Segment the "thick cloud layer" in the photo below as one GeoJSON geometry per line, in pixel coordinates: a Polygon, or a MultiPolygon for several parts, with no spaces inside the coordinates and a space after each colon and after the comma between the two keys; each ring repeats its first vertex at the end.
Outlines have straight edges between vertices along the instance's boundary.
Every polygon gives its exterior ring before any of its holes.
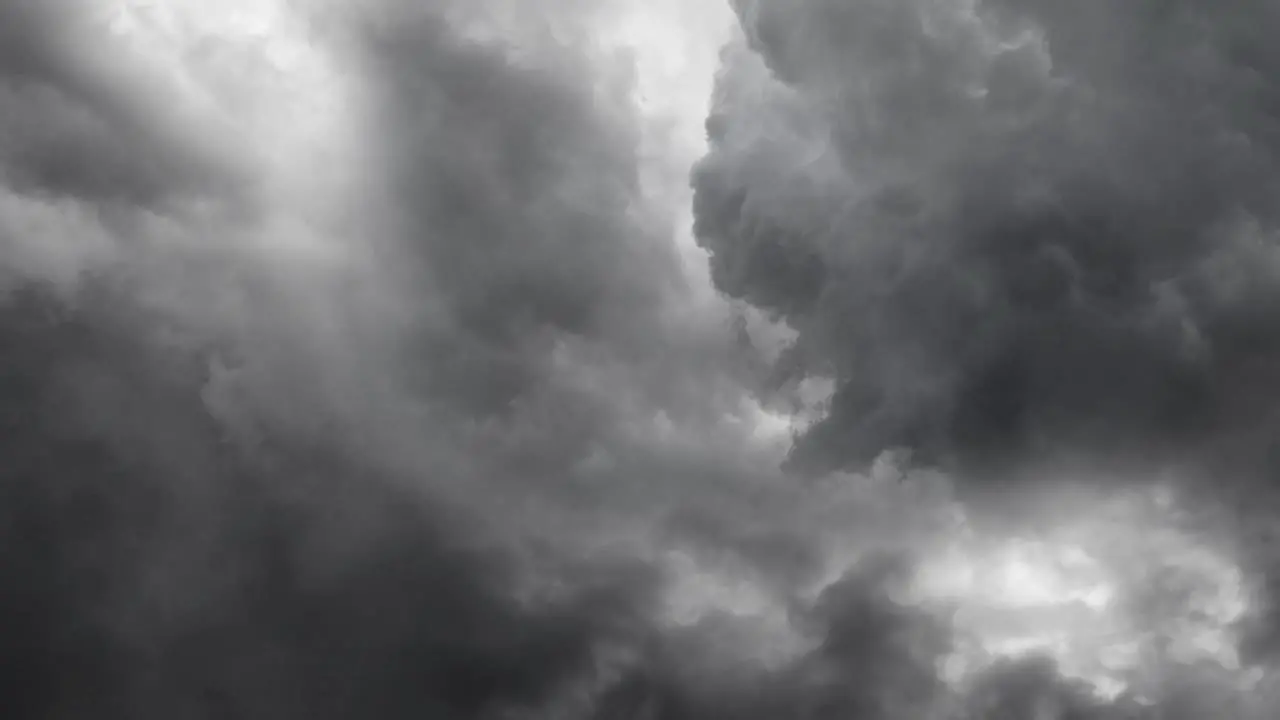
{"type": "MultiPolygon", "coordinates": [[[[743,33],[725,50],[707,127],[711,149],[694,170],[696,232],[718,290],[761,309],[793,328],[797,338],[776,362],[769,392],[790,393],[802,379],[829,378],[835,386],[822,415],[799,436],[788,465],[804,475],[870,468],[890,450],[918,466],[945,468],[973,504],[1009,495],[1011,480],[1046,488],[1072,476],[1097,485],[1174,476],[1201,508],[1228,508],[1225,524],[1252,569],[1274,576],[1274,551],[1261,537],[1274,522],[1269,479],[1273,472],[1277,276],[1275,272],[1276,166],[1275,8],[1265,3],[880,2],[876,0],[741,1],[732,3],[743,33]]],[[[1247,646],[1264,653],[1274,635],[1255,626],[1247,646]]]]}
{"type": "Polygon", "coordinates": [[[1125,689],[1101,694],[1091,658],[970,648],[1097,611],[1095,597],[1043,598],[1045,581],[1003,557],[1012,523],[985,525],[961,475],[921,470],[918,459],[1022,461],[1042,449],[1105,453],[1184,445],[1195,460],[1229,458],[1257,470],[1267,374],[1265,45],[1249,38],[1267,19],[1227,26],[1186,11],[1158,18],[1119,8],[866,2],[737,3],[746,42],[726,49],[693,207],[716,287],[738,303],[713,302],[680,239],[683,196],[672,172],[637,60],[602,40],[638,7],[626,0],[240,4],[223,12],[195,0],[155,6],[0,0],[0,575],[0,705],[14,718],[739,718],[1270,718],[1267,607],[1247,615],[1231,534],[1182,487],[1192,518],[1174,500],[1062,494],[1021,521],[1106,556],[1108,570],[1076,569],[1118,596],[1105,615],[1138,655],[1103,673],[1125,689]],[[782,473],[788,418],[770,413],[823,375],[836,379],[830,413],[798,441],[794,464],[819,476],[803,486],[782,473]],[[761,311],[791,326],[796,342],[776,360],[767,350],[761,311]],[[1233,622],[1248,620],[1256,646],[1238,660],[1233,622]],[[998,566],[979,581],[964,563],[998,566]]]}
{"type": "Polygon", "coordinates": [[[359,80],[350,97],[362,135],[327,137],[349,168],[330,186],[322,168],[300,179],[279,166],[268,119],[254,115],[255,85],[221,93],[227,57],[257,71],[269,91],[272,67],[227,47],[184,58],[172,77],[151,71],[140,39],[114,36],[86,4],[4,3],[3,109],[4,341],[4,507],[3,704],[14,717],[503,717],[567,703],[594,689],[611,645],[630,655],[654,632],[659,569],[631,553],[565,554],[576,527],[559,527],[552,552],[528,545],[515,555],[495,528],[523,521],[499,491],[554,498],[572,489],[561,479],[599,443],[645,456],[646,425],[663,404],[677,423],[721,413],[680,388],[697,386],[714,396],[732,346],[728,329],[704,343],[701,320],[676,319],[664,304],[684,291],[659,216],[646,209],[638,187],[637,135],[622,76],[599,87],[587,46],[534,44],[522,60],[500,41],[462,37],[500,13],[496,4],[477,16],[387,6],[384,18],[338,12],[354,31],[328,34],[359,80]],[[590,359],[607,384],[624,367],[640,406],[631,419],[604,388],[567,386],[564,375],[590,359]],[[198,103],[191,118],[170,108],[185,101],[198,103]]]}
{"type": "Polygon", "coordinates": [[[837,383],[826,417],[809,430],[795,451],[795,466],[815,471],[867,464],[886,448],[907,447],[924,459],[993,471],[1037,457],[1082,454],[1093,459],[1170,458],[1248,434],[1260,451],[1275,382],[1266,369],[1274,351],[1276,281],[1270,240],[1275,220],[1275,53],[1268,38],[1276,13],[1267,3],[896,2],[817,0],[792,3],[736,2],[746,42],[728,51],[710,121],[712,149],[696,170],[698,240],[710,251],[717,287],[776,314],[800,332],[784,373],[830,375],[837,383]]]}

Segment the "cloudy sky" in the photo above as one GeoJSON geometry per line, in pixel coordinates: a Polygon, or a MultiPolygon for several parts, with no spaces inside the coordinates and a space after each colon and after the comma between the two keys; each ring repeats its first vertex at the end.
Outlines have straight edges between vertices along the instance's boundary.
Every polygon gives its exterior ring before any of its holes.
{"type": "Polygon", "coordinates": [[[174,0],[0,0],[0,707],[8,718],[587,720],[1270,720],[1280,699],[1280,307],[1280,7],[1263,0],[174,0]]]}

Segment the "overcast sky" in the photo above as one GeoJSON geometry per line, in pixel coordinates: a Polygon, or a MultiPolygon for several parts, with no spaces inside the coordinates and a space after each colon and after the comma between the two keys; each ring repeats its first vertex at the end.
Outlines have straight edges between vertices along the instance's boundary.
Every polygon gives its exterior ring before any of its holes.
{"type": "Polygon", "coordinates": [[[227,0],[0,0],[0,716],[15,718],[585,720],[1270,720],[1280,706],[1280,453],[1280,50],[1280,6],[1258,0],[227,0]]]}

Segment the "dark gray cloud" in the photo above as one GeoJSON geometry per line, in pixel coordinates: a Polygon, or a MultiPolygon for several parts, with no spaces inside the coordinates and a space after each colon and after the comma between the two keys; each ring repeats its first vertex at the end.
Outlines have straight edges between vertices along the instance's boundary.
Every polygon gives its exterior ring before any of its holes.
{"type": "MultiPolygon", "coordinates": [[[[353,134],[306,145],[305,169],[279,169],[281,149],[310,128],[261,124],[247,88],[191,106],[182,84],[251,82],[203,65],[224,48],[183,55],[173,77],[150,66],[82,3],[0,2],[0,458],[0,658],[0,703],[13,717],[478,718],[789,718],[1144,717],[1130,701],[1098,702],[1046,660],[997,664],[959,691],[938,674],[959,639],[948,613],[906,602],[924,541],[957,506],[926,478],[832,473],[799,494],[777,471],[778,441],[758,436],[748,390],[761,382],[763,355],[736,333],[731,307],[701,305],[670,239],[678,214],[650,197],[631,65],[592,43],[592,21],[613,3],[497,0],[339,7],[320,42],[348,74],[353,134]]],[[[837,375],[834,408],[795,455],[847,465],[823,436],[928,450],[989,449],[1013,432],[996,422],[1007,388],[981,385],[991,368],[1014,362],[1034,393],[1009,396],[1013,414],[1048,424],[1052,441],[1089,437],[1060,397],[1087,404],[1121,370],[1134,376],[1113,402],[1173,397],[1169,382],[1211,383],[1186,407],[1246,418],[1245,392],[1216,379],[1255,330],[1239,312],[1268,287],[1246,244],[1213,256],[1208,241],[1166,217],[1182,254],[1151,308],[1124,284],[1152,268],[1113,258],[1106,243],[1076,245],[1066,220],[1043,225],[1064,251],[1013,253],[988,228],[1003,222],[1002,189],[1062,176],[1021,157],[1057,137],[1075,142],[1040,159],[1072,168],[1098,223],[1156,201],[1091,189],[1094,160],[1114,157],[1119,173],[1141,169],[1118,153],[1117,117],[1146,118],[1162,92],[1097,68],[1056,90],[1041,87],[1047,61],[1029,49],[999,69],[961,63],[978,36],[920,44],[915,89],[902,45],[915,27],[899,3],[740,7],[756,48],[727,51],[710,155],[697,175],[699,226],[719,288],[790,322],[800,337],[778,367],[837,375]],[[1073,267],[1068,290],[1115,312],[1115,346],[1094,358],[1085,345],[1105,335],[1084,310],[1056,308],[1050,281],[1018,284],[1008,274],[1024,266],[1051,279],[1073,267]],[[1018,148],[949,84],[971,70],[991,81],[1018,148]],[[894,189],[868,207],[847,202],[865,155],[894,189]],[[887,394],[866,433],[846,434],[856,402],[874,387],[887,394]],[[854,103],[849,68],[878,65],[886,72],[854,103]],[[836,242],[853,221],[882,229],[861,248],[836,242]],[[894,233],[913,223],[924,250],[903,260],[894,233]],[[1079,362],[1100,374],[1096,385],[1055,384],[1079,362]],[[839,130],[866,110],[875,142],[839,130]],[[868,34],[844,23],[868,11],[886,22],[868,34]],[[955,319],[980,318],[977,340],[950,333],[955,319]],[[947,268],[985,271],[963,288],[947,268]],[[864,362],[862,338],[890,341],[864,362]],[[1059,353],[1047,332],[1078,332],[1059,353]],[[1088,93],[1137,104],[1089,106],[1088,93]],[[867,297],[883,291],[882,318],[867,310],[867,297]],[[1077,119],[1027,106],[1082,108],[1077,119]],[[955,247],[935,227],[957,227],[955,247]],[[919,421],[941,407],[945,424],[919,421]],[[849,276],[884,283],[874,293],[849,276]]],[[[1175,210],[1209,224],[1221,208],[1180,175],[1203,126],[1130,133],[1171,164],[1158,181],[1177,191],[1175,210]]],[[[1196,702],[1213,703],[1230,680],[1188,669],[1155,699],[1194,687],[1196,702]]],[[[1164,438],[1159,414],[1135,408],[1120,425],[1164,438]]],[[[1265,228],[1265,212],[1245,202],[1233,219],[1265,228]]],[[[270,91],[269,66],[238,57],[270,91]]],[[[1227,167],[1206,153],[1199,182],[1227,167]]],[[[1115,66],[1128,36],[1108,40],[1115,66]]],[[[1001,23],[1028,22],[1008,7],[1001,23]]]]}
{"type": "MultiPolygon", "coordinates": [[[[253,268],[237,237],[271,210],[256,207],[259,177],[235,165],[234,145],[160,106],[175,99],[126,61],[124,49],[93,27],[82,5],[6,3],[0,9],[6,39],[0,65],[3,190],[7,293],[0,317],[5,355],[0,381],[4,407],[2,553],[4,585],[1,702],[14,717],[208,717],[227,714],[239,717],[478,717],[541,701],[572,676],[589,671],[594,645],[635,620],[645,603],[646,574],[598,568],[556,571],[562,589],[549,601],[520,601],[512,574],[415,493],[396,489],[369,458],[331,444],[342,417],[306,418],[322,404],[290,407],[288,391],[247,403],[210,377],[210,357],[244,364],[280,382],[282,364],[301,381],[331,377],[336,356],[307,356],[307,331],[290,332],[287,291],[253,268]],[[160,225],[183,242],[157,250],[144,235],[160,225]],[[56,248],[33,263],[19,251],[43,240],[56,248]],[[34,207],[62,224],[22,222],[34,207]],[[241,291],[247,291],[256,317],[241,314],[241,291]],[[225,215],[192,213],[212,205],[234,211],[225,215]],[[257,416],[254,433],[239,424],[257,416]],[[169,283],[193,281],[179,293],[169,283]]],[[[477,74],[500,84],[498,95],[517,91],[497,64],[477,74]]],[[[459,300],[476,319],[485,315],[482,289],[475,301],[459,300]]],[[[335,341],[359,341],[359,334],[343,330],[335,341]]],[[[424,54],[438,47],[422,36],[424,54]]]]}
{"type": "Polygon", "coordinates": [[[0,64],[3,68],[3,110],[0,119],[0,151],[6,184],[16,191],[47,197],[68,195],[97,203],[158,208],[180,195],[198,193],[232,200],[248,189],[250,178],[238,168],[235,145],[208,133],[211,128],[194,127],[154,85],[160,74],[129,57],[123,43],[106,43],[87,6],[74,0],[57,0],[51,3],[7,2],[0,11],[4,27],[0,64]]]}
{"type": "Polygon", "coordinates": [[[624,309],[644,313],[662,297],[651,282],[671,277],[674,259],[665,246],[640,233],[628,213],[638,194],[637,130],[625,113],[626,87],[597,89],[587,73],[566,74],[559,66],[522,68],[500,51],[455,38],[441,19],[427,14],[378,33],[371,50],[374,76],[385,82],[386,103],[379,128],[386,134],[393,211],[403,215],[403,241],[423,296],[446,326],[443,338],[426,338],[420,356],[431,357],[431,395],[455,394],[459,402],[480,404],[470,409],[486,414],[506,407],[534,380],[529,362],[546,355],[555,333],[598,336],[607,332],[609,323],[634,322],[624,309]]]}
{"type": "MultiPolygon", "coordinates": [[[[637,560],[493,550],[474,516],[484,493],[463,487],[476,473],[499,472],[508,487],[522,459],[534,480],[565,472],[584,455],[572,433],[603,437],[618,420],[602,409],[543,438],[567,448],[535,447],[512,436],[527,419],[509,417],[546,391],[558,334],[625,348],[660,330],[671,256],[637,212],[635,140],[622,98],[614,90],[604,111],[571,50],[552,68],[523,68],[501,48],[462,40],[441,17],[405,12],[403,25],[362,37],[376,133],[369,172],[389,214],[363,217],[372,255],[381,247],[404,272],[381,266],[386,288],[348,287],[307,266],[308,258],[249,246],[255,230],[269,234],[292,209],[266,206],[265,174],[247,149],[161,107],[174,90],[129,64],[125,48],[90,22],[84,5],[0,5],[6,34],[1,75],[6,292],[0,323],[6,354],[0,373],[5,422],[1,572],[4,582],[1,704],[15,717],[213,717],[503,717],[555,703],[594,676],[607,645],[636,646],[651,632],[658,571],[637,560]],[[372,454],[392,446],[411,456],[410,470],[434,477],[392,477],[406,465],[372,454]],[[388,429],[401,423],[401,432],[440,435],[408,453],[388,429]],[[476,446],[446,446],[478,427],[489,435],[492,460],[476,446]],[[332,291],[333,305],[298,307],[332,291]],[[419,302],[406,329],[400,311],[419,302]]],[[[505,512],[495,505],[484,524],[502,524],[505,512]]]]}
{"type": "Polygon", "coordinates": [[[507,705],[536,704],[574,676],[589,671],[593,646],[643,617],[647,574],[596,567],[557,573],[567,586],[555,600],[521,603],[504,561],[469,543],[416,497],[371,479],[366,463],[299,442],[273,442],[248,457],[225,442],[200,401],[200,366],[142,346],[110,292],[99,297],[104,308],[71,313],[37,292],[24,292],[2,311],[4,334],[22,350],[6,356],[1,384],[6,402],[3,535],[0,571],[13,589],[4,599],[1,695],[15,717],[75,717],[90,712],[108,717],[212,716],[227,713],[242,717],[355,717],[371,712],[388,717],[479,717],[507,705]],[[73,414],[64,395],[71,384],[77,400],[85,400],[84,384],[94,384],[92,415],[73,414]]]}
{"type": "Polygon", "coordinates": [[[794,3],[736,2],[747,45],[728,52],[708,126],[713,147],[694,175],[699,241],[710,251],[717,286],[787,320],[800,334],[791,355],[798,373],[828,374],[838,382],[828,415],[805,435],[795,451],[795,465],[812,470],[865,465],[886,448],[905,445],[925,459],[988,469],[1047,455],[1078,453],[1112,461],[1177,455],[1265,424],[1274,383],[1264,369],[1273,351],[1275,278],[1272,270],[1275,174],[1274,54],[1265,38],[1276,18],[1269,5],[1246,2],[1208,8],[1186,3],[905,3],[816,1],[794,3]]]}
{"type": "MultiPolygon", "coordinates": [[[[836,387],[823,416],[800,436],[788,462],[803,475],[866,469],[888,449],[907,449],[914,463],[950,470],[967,501],[1020,513],[1001,479],[1045,487],[1067,476],[1100,478],[1097,483],[1153,478],[1172,466],[1199,508],[1227,509],[1201,530],[1235,537],[1255,577],[1274,577],[1274,547],[1262,538],[1275,521],[1269,479],[1274,474],[1276,299],[1277,58],[1268,37],[1280,19],[1267,3],[1066,3],[990,0],[972,3],[742,0],[733,4],[742,37],[725,49],[707,127],[710,149],[693,171],[697,239],[710,254],[713,281],[720,292],[758,307],[793,328],[798,336],[776,364],[774,384],[783,391],[801,377],[831,377],[836,387]]],[[[1268,656],[1274,622],[1264,609],[1246,644],[1255,658],[1268,656]]],[[[1247,717],[1249,709],[1197,711],[1247,717]]]]}

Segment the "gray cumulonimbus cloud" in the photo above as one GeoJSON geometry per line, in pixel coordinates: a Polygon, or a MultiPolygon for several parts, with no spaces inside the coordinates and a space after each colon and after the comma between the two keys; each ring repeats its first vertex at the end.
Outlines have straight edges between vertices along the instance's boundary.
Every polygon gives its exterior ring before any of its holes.
{"type": "MultiPolygon", "coordinates": [[[[956,509],[945,489],[836,473],[804,494],[779,478],[739,416],[745,378],[724,316],[692,317],[679,259],[644,206],[642,134],[625,79],[609,86],[587,42],[516,43],[498,26],[509,16],[574,24],[593,2],[573,0],[359,4],[334,33],[360,105],[350,147],[276,178],[274,144],[294,137],[254,136],[233,102],[227,125],[201,125],[162,101],[180,96],[86,18],[87,2],[0,2],[0,586],[0,703],[10,717],[483,718],[751,718],[1030,715],[1047,703],[1081,718],[1130,717],[1131,699],[1103,703],[1038,660],[992,665],[962,698],[937,673],[958,639],[945,616],[903,604],[919,535],[947,529],[956,509]],[[349,172],[351,194],[311,197],[329,163],[349,172]],[[318,258],[351,260],[337,271],[318,258]]],[[[1187,439],[1234,439],[1267,400],[1270,317],[1265,93],[1266,45],[1240,34],[1271,26],[1251,4],[1253,24],[1216,24],[1190,10],[1150,19],[1137,7],[984,4],[983,18],[920,1],[737,3],[748,43],[728,50],[710,122],[711,152],[695,172],[697,229],[720,289],[785,319],[799,334],[778,370],[836,378],[831,414],[799,442],[794,461],[805,470],[848,466],[894,445],[964,461],[1023,457],[1044,444],[1098,451],[1187,439]]]]}
{"type": "Polygon", "coordinates": [[[708,126],[711,149],[694,171],[697,239],[711,254],[714,281],[723,292],[755,304],[788,322],[800,334],[788,356],[789,373],[831,376],[837,381],[827,416],[802,435],[791,461],[809,472],[866,464],[887,448],[907,447],[926,460],[989,469],[1039,456],[1069,453],[1114,460],[1243,447],[1259,463],[1268,406],[1276,400],[1274,363],[1280,338],[1280,280],[1274,247],[1279,56],[1269,38],[1280,16],[1268,3],[957,3],[812,0],[788,3],[743,0],[734,4],[746,41],[726,53],[708,126]]]}

